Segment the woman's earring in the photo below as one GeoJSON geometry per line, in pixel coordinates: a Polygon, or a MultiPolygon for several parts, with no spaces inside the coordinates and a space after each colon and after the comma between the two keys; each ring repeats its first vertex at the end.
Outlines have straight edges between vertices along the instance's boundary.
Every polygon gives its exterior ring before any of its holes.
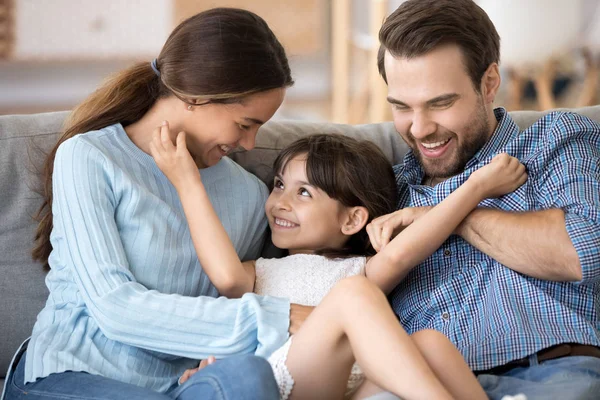
{"type": "Polygon", "coordinates": [[[192,110],[192,105],[188,105],[187,109],[190,111],[192,110]]]}

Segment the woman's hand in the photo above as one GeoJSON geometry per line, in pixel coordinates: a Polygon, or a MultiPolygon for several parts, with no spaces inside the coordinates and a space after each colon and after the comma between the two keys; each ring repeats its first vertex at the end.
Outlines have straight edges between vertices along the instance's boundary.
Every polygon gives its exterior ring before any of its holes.
{"type": "Polygon", "coordinates": [[[291,336],[297,332],[310,314],[314,310],[315,306],[306,306],[292,303],[290,309],[290,321],[289,332],[291,336]]]}
{"type": "Polygon", "coordinates": [[[525,183],[527,179],[527,175],[525,167],[517,158],[511,156],[506,153],[500,153],[493,158],[491,162],[475,171],[466,182],[474,183],[482,199],[499,197],[512,192],[525,183]]]}
{"type": "Polygon", "coordinates": [[[410,207],[404,208],[392,213],[376,218],[368,224],[366,228],[369,238],[374,249],[379,252],[400,232],[409,225],[429,211],[432,208],[429,206],[425,206],[423,207],[410,207]]]}
{"type": "Polygon", "coordinates": [[[183,374],[179,379],[179,381],[178,381],[180,385],[184,383],[193,375],[200,370],[211,364],[213,364],[216,360],[217,359],[213,356],[209,356],[208,358],[201,361],[198,367],[191,369],[186,370],[183,374]]]}
{"type": "Polygon", "coordinates": [[[185,132],[180,132],[177,136],[175,145],[171,140],[168,122],[164,121],[162,125],[154,130],[150,144],[150,151],[152,156],[160,169],[171,182],[177,190],[184,188],[187,184],[201,182],[199,170],[187,148],[186,143],[186,136],[185,132]]]}

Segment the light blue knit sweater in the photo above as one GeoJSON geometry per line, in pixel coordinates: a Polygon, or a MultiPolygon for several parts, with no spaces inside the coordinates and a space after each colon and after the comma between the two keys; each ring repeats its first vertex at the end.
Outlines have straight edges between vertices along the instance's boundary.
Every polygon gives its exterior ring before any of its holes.
{"type": "MultiPolygon", "coordinates": [[[[30,382],[53,373],[68,371],[85,371],[163,392],[173,385],[184,370],[211,354],[220,357],[245,353],[267,356],[286,341],[289,322],[289,300],[248,294],[236,300],[221,299],[198,262],[182,207],[174,188],[158,168],[152,158],[133,144],[119,123],[101,130],[75,136],[61,144],[56,155],[53,179],[53,228],[51,239],[53,250],[49,259],[51,269],[46,280],[50,293],[46,306],[38,316],[26,356],[25,381],[30,382]]],[[[214,206],[241,259],[254,259],[258,256],[267,226],[263,208],[267,193],[266,185],[229,159],[224,157],[216,166],[201,170],[201,176],[214,206]]]]}

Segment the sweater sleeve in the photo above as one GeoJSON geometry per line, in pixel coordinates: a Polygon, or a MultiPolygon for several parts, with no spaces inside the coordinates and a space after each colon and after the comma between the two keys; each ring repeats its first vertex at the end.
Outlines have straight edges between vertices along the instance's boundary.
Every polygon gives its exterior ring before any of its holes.
{"type": "Polygon", "coordinates": [[[53,178],[53,217],[54,221],[53,246],[61,261],[58,267],[68,269],[92,318],[107,338],[133,346],[163,353],[191,358],[200,359],[212,354],[218,357],[253,352],[262,356],[268,356],[287,339],[289,322],[289,300],[246,294],[240,299],[211,298],[206,296],[190,297],[149,290],[136,280],[129,268],[115,216],[117,201],[112,186],[114,172],[111,164],[99,149],[76,137],[62,143],[56,154],[53,178]]]}

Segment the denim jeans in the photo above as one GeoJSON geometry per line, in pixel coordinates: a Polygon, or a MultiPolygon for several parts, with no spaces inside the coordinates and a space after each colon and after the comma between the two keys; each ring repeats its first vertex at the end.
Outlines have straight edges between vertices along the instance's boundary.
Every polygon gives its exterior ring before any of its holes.
{"type": "MultiPolygon", "coordinates": [[[[513,369],[501,375],[479,375],[478,380],[491,400],[501,400],[503,396],[510,395],[525,394],[528,400],[595,400],[600,399],[600,358],[579,356],[562,358],[545,361],[541,364],[537,364],[537,356],[530,356],[530,367],[513,369]]],[[[395,396],[389,393],[382,393],[371,397],[367,400],[400,400],[395,396]]]]}
{"type": "Polygon", "coordinates": [[[500,376],[492,375],[481,375],[477,378],[491,400],[499,400],[505,395],[511,395],[522,394],[526,395],[528,400],[556,399],[581,400],[594,400],[600,398],[600,358],[583,356],[573,356],[544,361],[541,365],[537,363],[537,356],[530,356],[530,366],[526,368],[515,368],[500,376]]]}
{"type": "Polygon", "coordinates": [[[100,376],[81,372],[67,372],[52,374],[35,382],[24,385],[24,369],[25,359],[24,354],[15,360],[16,366],[6,378],[5,400],[28,399],[48,399],[57,400],[61,399],[128,400],[235,400],[279,400],[279,392],[270,365],[265,359],[250,355],[225,358],[201,370],[180,386],[175,385],[165,394],[100,376]]]}

